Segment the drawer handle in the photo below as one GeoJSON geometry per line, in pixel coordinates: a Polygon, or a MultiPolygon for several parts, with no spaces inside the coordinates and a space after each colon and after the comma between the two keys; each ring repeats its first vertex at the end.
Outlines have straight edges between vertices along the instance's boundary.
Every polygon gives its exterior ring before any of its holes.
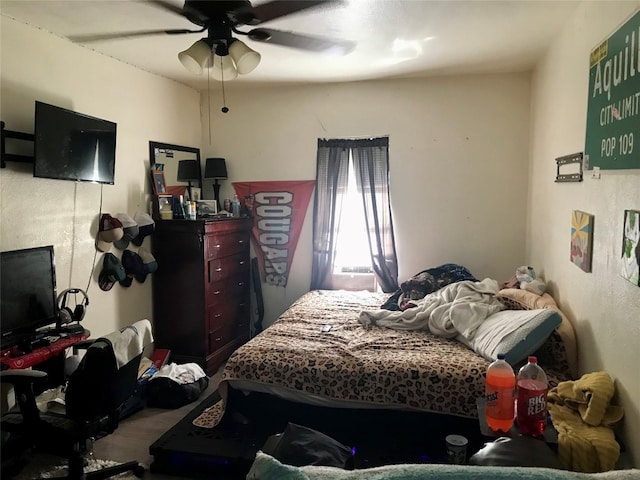
{"type": "Polygon", "coordinates": [[[239,244],[243,244],[246,242],[243,240],[239,240],[238,242],[239,244]]]}
{"type": "Polygon", "coordinates": [[[215,342],[218,342],[222,340],[222,337],[217,337],[215,340],[215,342]]]}
{"type": "Polygon", "coordinates": [[[214,248],[221,248],[221,245],[220,244],[216,244],[215,246],[214,244],[214,248]]]}
{"type": "Polygon", "coordinates": [[[222,267],[217,267],[215,270],[216,272],[220,272],[222,271],[222,267]]]}
{"type": "Polygon", "coordinates": [[[243,260],[239,262],[239,265],[244,265],[245,263],[245,261],[243,260]]]}
{"type": "Polygon", "coordinates": [[[219,313],[218,313],[214,315],[214,318],[219,318],[223,315],[219,313]]]}
{"type": "Polygon", "coordinates": [[[238,286],[242,287],[243,286],[245,285],[245,282],[238,282],[238,286]]]}
{"type": "Polygon", "coordinates": [[[221,293],[220,290],[217,290],[212,293],[215,295],[219,295],[221,293]]]}

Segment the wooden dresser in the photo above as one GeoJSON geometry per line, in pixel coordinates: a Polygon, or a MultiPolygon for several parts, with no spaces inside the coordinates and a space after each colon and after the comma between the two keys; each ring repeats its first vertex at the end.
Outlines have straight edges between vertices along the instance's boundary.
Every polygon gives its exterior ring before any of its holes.
{"type": "Polygon", "coordinates": [[[235,349],[247,341],[250,334],[250,255],[249,238],[252,219],[227,219],[223,220],[156,220],[154,233],[151,237],[153,255],[158,263],[158,270],[151,276],[153,281],[153,318],[155,347],[171,349],[170,361],[179,364],[194,362],[202,366],[207,374],[213,375],[235,349]]]}

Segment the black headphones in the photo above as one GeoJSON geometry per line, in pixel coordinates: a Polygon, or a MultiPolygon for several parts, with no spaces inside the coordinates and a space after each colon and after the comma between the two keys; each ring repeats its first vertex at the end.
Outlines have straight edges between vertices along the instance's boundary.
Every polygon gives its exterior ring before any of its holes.
{"type": "Polygon", "coordinates": [[[59,318],[61,324],[67,324],[75,321],[79,322],[84,318],[86,311],[86,307],[89,303],[89,298],[84,290],[77,288],[71,288],[60,293],[57,299],[57,302],[59,310],[59,318]],[[73,294],[76,299],[76,305],[72,310],[67,304],[69,294],[73,294]],[[78,304],[77,298],[74,295],[81,294],[83,298],[78,304]]]}

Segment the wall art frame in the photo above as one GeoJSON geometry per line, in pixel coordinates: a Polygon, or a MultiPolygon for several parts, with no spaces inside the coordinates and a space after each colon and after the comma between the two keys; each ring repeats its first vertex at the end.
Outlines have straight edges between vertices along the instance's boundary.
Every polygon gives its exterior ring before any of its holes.
{"type": "Polygon", "coordinates": [[[590,273],[592,269],[593,240],[594,220],[594,216],[585,212],[578,210],[573,210],[571,218],[571,247],[570,260],[585,272],[590,273]]]}

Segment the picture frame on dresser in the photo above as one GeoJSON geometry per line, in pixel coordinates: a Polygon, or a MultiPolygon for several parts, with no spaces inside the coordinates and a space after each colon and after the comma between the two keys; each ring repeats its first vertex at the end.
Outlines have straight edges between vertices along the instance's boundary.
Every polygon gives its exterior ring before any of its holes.
{"type": "Polygon", "coordinates": [[[154,168],[151,172],[153,186],[155,195],[167,194],[166,183],[164,173],[165,171],[154,168]]]}

